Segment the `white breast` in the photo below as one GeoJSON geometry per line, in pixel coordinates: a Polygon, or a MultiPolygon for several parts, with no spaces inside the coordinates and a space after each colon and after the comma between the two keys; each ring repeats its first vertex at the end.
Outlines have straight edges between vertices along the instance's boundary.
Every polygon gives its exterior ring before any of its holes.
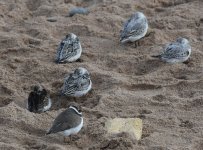
{"type": "Polygon", "coordinates": [[[68,59],[68,60],[66,61],[71,62],[75,61],[80,58],[82,52],[82,48],[80,44],[79,52],[80,53],[78,53],[74,56],[68,59]]]}
{"type": "Polygon", "coordinates": [[[73,135],[71,134],[76,134],[80,131],[83,126],[83,119],[81,116],[81,123],[77,126],[74,128],[69,129],[64,131],[63,134],[66,136],[73,135]]]}
{"type": "Polygon", "coordinates": [[[52,104],[51,100],[52,99],[48,98],[48,102],[47,106],[44,106],[43,111],[44,112],[50,109],[52,104]]]}
{"type": "Polygon", "coordinates": [[[72,96],[76,97],[80,97],[86,94],[91,90],[92,87],[92,83],[90,79],[90,83],[87,89],[82,91],[76,91],[72,96]]]}

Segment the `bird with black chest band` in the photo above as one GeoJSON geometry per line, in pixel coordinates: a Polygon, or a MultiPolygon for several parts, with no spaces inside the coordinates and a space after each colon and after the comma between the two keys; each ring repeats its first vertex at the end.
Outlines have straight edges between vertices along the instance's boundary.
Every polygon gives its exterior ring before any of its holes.
{"type": "Polygon", "coordinates": [[[67,137],[70,137],[70,141],[71,139],[71,135],[75,135],[76,134],[80,131],[83,126],[83,119],[81,109],[81,107],[74,105],[70,105],[69,108],[68,108],[57,116],[54,121],[51,128],[49,130],[46,134],[61,133],[64,135],[64,142],[67,142],[67,137]]]}

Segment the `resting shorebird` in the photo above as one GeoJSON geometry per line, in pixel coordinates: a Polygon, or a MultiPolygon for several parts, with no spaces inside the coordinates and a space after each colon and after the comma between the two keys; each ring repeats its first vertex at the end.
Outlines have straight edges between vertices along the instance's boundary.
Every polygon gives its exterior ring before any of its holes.
{"type": "Polygon", "coordinates": [[[92,86],[92,83],[88,71],[84,68],[81,67],[77,69],[67,77],[66,76],[65,81],[61,91],[61,95],[71,96],[76,97],[80,97],[86,94],[91,90],[92,86]]]}
{"type": "Polygon", "coordinates": [[[40,86],[35,86],[34,85],[32,93],[31,91],[28,98],[27,108],[30,112],[41,113],[39,112],[44,112],[50,109],[52,104],[50,97],[48,95],[47,91],[43,88],[40,86]]]}
{"type": "Polygon", "coordinates": [[[78,37],[75,34],[71,33],[67,35],[61,42],[57,50],[56,62],[59,63],[72,62],[78,60],[80,57],[82,52],[82,48],[78,37]]]}
{"type": "Polygon", "coordinates": [[[165,62],[170,63],[174,63],[183,62],[187,61],[191,54],[191,47],[188,40],[184,38],[179,38],[174,42],[173,42],[168,45],[167,44],[162,54],[155,56],[151,56],[154,57],[155,57],[160,59],[165,62]]]}
{"type": "MultiPolygon", "coordinates": [[[[56,133],[61,132],[63,133],[65,137],[70,136],[74,134],[76,134],[80,131],[83,126],[83,119],[81,110],[77,108],[78,107],[71,105],[73,106],[71,106],[57,116],[53,123],[52,127],[50,129],[47,133],[48,134],[56,133]]],[[[66,139],[67,138],[64,138],[64,142],[66,139]]]]}
{"type": "Polygon", "coordinates": [[[133,42],[134,42],[142,38],[146,35],[148,28],[148,24],[147,19],[144,14],[140,12],[136,12],[136,13],[132,15],[130,19],[125,22],[123,28],[121,32],[120,39],[121,43],[130,42],[128,41],[133,42]]]}

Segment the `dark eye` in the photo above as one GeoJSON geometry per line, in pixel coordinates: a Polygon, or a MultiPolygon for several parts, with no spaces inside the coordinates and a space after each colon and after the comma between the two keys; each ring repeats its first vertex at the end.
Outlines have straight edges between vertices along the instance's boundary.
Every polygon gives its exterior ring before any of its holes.
{"type": "Polygon", "coordinates": [[[77,69],[74,71],[74,75],[75,74],[79,75],[80,73],[79,69],[77,69]]]}
{"type": "Polygon", "coordinates": [[[83,75],[83,78],[89,78],[89,73],[88,75],[87,73],[83,75]]]}
{"type": "Polygon", "coordinates": [[[188,57],[189,54],[189,51],[186,52],[188,57]]]}

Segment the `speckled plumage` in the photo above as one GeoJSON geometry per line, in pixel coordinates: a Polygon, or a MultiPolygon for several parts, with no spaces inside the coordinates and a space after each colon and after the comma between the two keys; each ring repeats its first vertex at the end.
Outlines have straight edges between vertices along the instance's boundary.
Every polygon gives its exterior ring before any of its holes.
{"type": "Polygon", "coordinates": [[[43,88],[40,86],[34,86],[32,91],[30,93],[28,99],[27,105],[27,109],[31,112],[37,113],[44,112],[50,109],[52,104],[50,97],[48,95],[47,91],[43,88]]]}
{"type": "Polygon", "coordinates": [[[61,93],[62,95],[78,97],[82,96],[86,94],[91,90],[92,84],[89,73],[88,72],[85,68],[81,68],[81,67],[77,69],[67,77],[65,79],[64,85],[63,85],[61,93]]]}
{"type": "Polygon", "coordinates": [[[190,58],[191,52],[191,47],[188,40],[184,38],[178,38],[176,41],[169,44],[165,46],[165,49],[164,49],[162,54],[155,56],[152,57],[157,57],[163,61],[165,62],[172,63],[184,62],[184,61],[188,60],[189,56],[190,58]]]}
{"type": "Polygon", "coordinates": [[[140,39],[146,35],[148,28],[148,24],[147,19],[144,14],[140,12],[136,12],[136,13],[132,15],[130,19],[127,20],[124,24],[123,28],[121,32],[120,39],[121,42],[123,43],[131,41],[132,42],[136,41],[140,39]]]}
{"type": "Polygon", "coordinates": [[[56,61],[58,63],[71,62],[75,61],[80,58],[82,52],[82,48],[78,37],[75,34],[71,33],[69,34],[63,39],[59,45],[57,50],[56,61]]]}

